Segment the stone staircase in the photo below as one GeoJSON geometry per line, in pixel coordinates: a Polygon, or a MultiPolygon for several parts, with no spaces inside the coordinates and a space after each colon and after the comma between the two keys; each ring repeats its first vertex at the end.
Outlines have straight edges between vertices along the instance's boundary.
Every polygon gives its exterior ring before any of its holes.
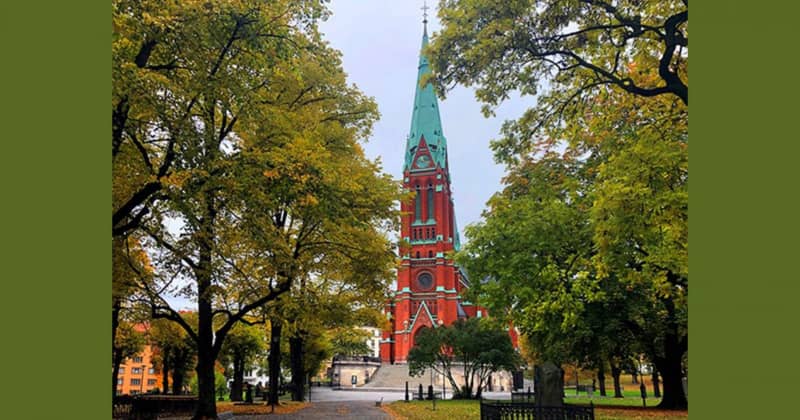
{"type": "MultiPolygon", "coordinates": [[[[383,363],[372,377],[368,383],[359,388],[364,390],[372,388],[404,390],[406,381],[409,383],[409,387],[412,392],[417,389],[418,385],[421,383],[426,390],[431,381],[430,372],[426,370],[422,376],[413,377],[408,374],[408,366],[405,364],[397,364],[393,365],[383,363]]],[[[437,390],[440,390],[442,385],[442,375],[434,373],[434,383],[437,390]]],[[[445,385],[449,391],[450,386],[447,382],[445,385]]]]}

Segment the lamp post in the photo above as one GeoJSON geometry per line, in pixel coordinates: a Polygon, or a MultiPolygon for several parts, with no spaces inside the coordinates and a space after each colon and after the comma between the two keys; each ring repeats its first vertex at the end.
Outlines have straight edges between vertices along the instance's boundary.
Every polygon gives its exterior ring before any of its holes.
{"type": "Polygon", "coordinates": [[[142,376],[140,384],[140,394],[143,394],[143,390],[145,378],[145,371],[146,365],[143,364],[141,370],[142,368],[142,376]]]}

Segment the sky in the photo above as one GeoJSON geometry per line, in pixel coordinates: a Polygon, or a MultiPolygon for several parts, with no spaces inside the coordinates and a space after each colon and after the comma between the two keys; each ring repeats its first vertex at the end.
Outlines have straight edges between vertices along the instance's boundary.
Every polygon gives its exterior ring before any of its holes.
{"type": "MultiPolygon", "coordinates": [[[[406,138],[409,132],[423,27],[422,18],[423,0],[333,0],[329,5],[333,15],[319,26],[327,41],[342,53],[343,65],[350,84],[354,83],[366,94],[375,98],[381,114],[365,147],[368,158],[381,157],[384,171],[401,180],[406,138]]],[[[493,162],[493,155],[489,147],[490,140],[498,137],[503,120],[517,119],[530,104],[518,98],[507,101],[497,109],[495,117],[486,119],[480,111],[481,104],[475,99],[473,90],[459,86],[447,93],[447,100],[438,100],[444,135],[447,140],[449,161],[457,222],[462,242],[465,242],[464,226],[479,221],[486,202],[500,187],[505,168],[493,162]]],[[[428,33],[433,35],[439,28],[434,1],[429,1],[428,33]]]]}

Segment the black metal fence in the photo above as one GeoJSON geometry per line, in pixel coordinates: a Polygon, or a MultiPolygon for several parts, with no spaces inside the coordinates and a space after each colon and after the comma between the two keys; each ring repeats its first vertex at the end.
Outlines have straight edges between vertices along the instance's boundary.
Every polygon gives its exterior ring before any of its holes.
{"type": "Polygon", "coordinates": [[[594,420],[594,409],[593,405],[587,406],[566,405],[559,407],[538,406],[533,403],[523,402],[503,402],[497,401],[481,400],[480,405],[480,412],[481,420],[594,420]]]}
{"type": "Polygon", "coordinates": [[[195,410],[199,400],[196,396],[166,395],[141,395],[133,396],[126,395],[115,397],[113,401],[112,415],[114,419],[136,420],[151,419],[155,419],[161,416],[171,416],[192,414],[195,410]]]}

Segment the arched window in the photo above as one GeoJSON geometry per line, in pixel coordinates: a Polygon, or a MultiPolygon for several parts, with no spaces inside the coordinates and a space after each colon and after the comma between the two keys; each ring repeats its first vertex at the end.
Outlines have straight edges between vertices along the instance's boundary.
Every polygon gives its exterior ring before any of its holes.
{"type": "Polygon", "coordinates": [[[434,192],[433,185],[429,183],[428,188],[427,195],[428,219],[434,219],[435,215],[434,198],[434,192]]]}
{"type": "Polygon", "coordinates": [[[419,259],[420,257],[420,253],[418,250],[416,253],[416,258],[419,259]]]}
{"type": "Polygon", "coordinates": [[[433,251],[429,251],[429,258],[433,258],[433,251]]]}
{"type": "Polygon", "coordinates": [[[415,208],[415,220],[421,220],[422,218],[422,200],[420,187],[417,183],[416,187],[415,208]]]}
{"type": "Polygon", "coordinates": [[[417,233],[416,229],[412,229],[412,240],[416,240],[417,238],[416,232],[417,233]]]}

